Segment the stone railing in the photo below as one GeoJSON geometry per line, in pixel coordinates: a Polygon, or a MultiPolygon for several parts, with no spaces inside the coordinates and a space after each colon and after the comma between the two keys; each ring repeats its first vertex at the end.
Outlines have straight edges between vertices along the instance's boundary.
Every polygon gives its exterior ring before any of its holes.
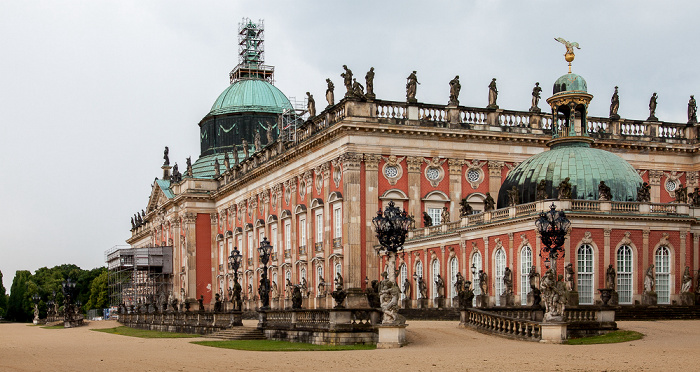
{"type": "Polygon", "coordinates": [[[142,313],[118,314],[118,321],[126,326],[136,328],[172,332],[207,334],[235,326],[242,326],[242,317],[241,312],[167,312],[163,313],[142,313]]]}
{"type": "Polygon", "coordinates": [[[500,335],[505,337],[533,341],[541,341],[542,333],[541,323],[527,319],[508,316],[492,312],[476,309],[461,310],[460,326],[473,328],[481,332],[500,335]]]}

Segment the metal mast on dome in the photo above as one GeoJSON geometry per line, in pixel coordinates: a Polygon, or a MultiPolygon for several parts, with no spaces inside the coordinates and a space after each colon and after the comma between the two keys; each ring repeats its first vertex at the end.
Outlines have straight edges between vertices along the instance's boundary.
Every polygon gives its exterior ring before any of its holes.
{"type": "Polygon", "coordinates": [[[243,18],[239,25],[238,34],[239,63],[230,73],[230,84],[243,79],[259,79],[274,83],[274,66],[264,65],[264,22],[260,19],[257,24],[253,22],[248,18],[243,18]]]}

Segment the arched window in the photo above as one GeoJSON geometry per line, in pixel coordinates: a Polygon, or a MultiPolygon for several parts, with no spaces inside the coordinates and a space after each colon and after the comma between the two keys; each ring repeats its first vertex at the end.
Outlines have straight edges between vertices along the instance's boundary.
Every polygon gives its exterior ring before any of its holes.
{"type": "Polygon", "coordinates": [[[303,278],[306,278],[306,270],[303,266],[300,270],[300,283],[303,278]]]}
{"type": "Polygon", "coordinates": [[[506,266],[506,255],[504,249],[499,249],[495,255],[495,288],[496,306],[500,306],[500,295],[505,292],[505,286],[503,282],[505,268],[506,266]]]}
{"type": "Polygon", "coordinates": [[[436,282],[438,281],[438,276],[440,272],[440,264],[438,260],[436,259],[437,260],[433,260],[432,265],[431,272],[432,270],[431,291],[433,299],[434,298],[438,298],[439,296],[438,290],[436,282]]]}
{"type": "Polygon", "coordinates": [[[658,304],[670,304],[670,253],[669,248],[665,246],[661,246],[656,250],[655,257],[656,288],[656,292],[658,296],[658,304]]]}
{"type": "Polygon", "coordinates": [[[450,261],[450,280],[449,282],[450,288],[449,290],[450,296],[448,297],[453,298],[458,295],[456,288],[455,289],[457,278],[457,274],[459,271],[459,266],[458,261],[456,257],[453,257],[450,261]]]}
{"type": "Polygon", "coordinates": [[[525,246],[521,249],[520,256],[520,289],[521,305],[527,305],[527,296],[531,289],[529,283],[529,275],[531,271],[532,265],[532,250],[529,246],[525,246]]]}
{"type": "Polygon", "coordinates": [[[276,269],[274,272],[273,270],[272,277],[272,282],[278,285],[279,288],[279,283],[277,281],[278,277],[276,269]]]}
{"type": "Polygon", "coordinates": [[[405,263],[402,263],[399,269],[399,288],[400,288],[402,292],[400,298],[402,301],[406,298],[405,294],[403,292],[403,285],[407,278],[407,267],[405,263]]]}
{"type": "MultiPolygon", "coordinates": [[[[421,261],[416,262],[416,276],[424,280],[423,275],[423,265],[421,261]]],[[[420,291],[418,287],[418,282],[416,279],[416,284],[415,288],[416,296],[417,299],[422,299],[420,291]]]]}
{"type": "Polygon", "coordinates": [[[594,274],[593,261],[593,246],[586,244],[579,246],[577,251],[578,271],[577,277],[578,278],[579,304],[587,304],[585,305],[593,304],[593,278],[594,274]]]}
{"type": "Polygon", "coordinates": [[[623,245],[617,250],[617,290],[619,297],[619,304],[632,304],[633,287],[632,285],[633,263],[633,258],[631,246],[623,245]]]}
{"type": "Polygon", "coordinates": [[[469,270],[475,270],[471,280],[473,284],[472,283],[473,292],[475,296],[473,300],[473,305],[476,306],[476,296],[481,294],[481,289],[479,283],[478,275],[480,270],[482,270],[482,258],[480,252],[475,252],[472,258],[472,264],[469,270]]]}
{"type": "MultiPolygon", "coordinates": [[[[316,278],[316,286],[318,289],[318,284],[320,284],[321,280],[322,277],[323,279],[323,267],[322,265],[318,265],[317,267],[316,278]]],[[[321,293],[318,293],[318,295],[321,295],[321,293]]]]}
{"type": "Polygon", "coordinates": [[[335,278],[333,279],[337,278],[337,275],[340,274],[341,274],[342,277],[342,265],[340,263],[336,263],[335,268],[335,278]]]}

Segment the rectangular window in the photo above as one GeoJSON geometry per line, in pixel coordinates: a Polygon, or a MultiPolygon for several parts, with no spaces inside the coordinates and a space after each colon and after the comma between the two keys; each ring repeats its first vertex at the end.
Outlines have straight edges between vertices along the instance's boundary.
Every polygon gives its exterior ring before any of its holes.
{"type": "Polygon", "coordinates": [[[253,255],[253,236],[252,232],[249,232],[248,235],[247,246],[248,254],[248,258],[249,260],[252,259],[253,255]]]}
{"type": "Polygon", "coordinates": [[[223,242],[220,242],[219,245],[218,253],[219,259],[219,270],[220,272],[223,271],[224,255],[224,246],[223,242]]]}
{"type": "Polygon", "coordinates": [[[342,238],[342,216],[341,209],[342,208],[338,207],[334,209],[334,238],[342,238]]]}
{"type": "Polygon", "coordinates": [[[290,250],[291,248],[291,225],[289,221],[286,221],[284,227],[284,232],[285,246],[285,250],[290,250]]]}
{"type": "Polygon", "coordinates": [[[300,218],[299,223],[299,235],[300,237],[299,246],[305,246],[306,244],[306,222],[305,218],[300,218]]]}
{"type": "Polygon", "coordinates": [[[277,229],[276,225],[272,227],[271,228],[270,239],[270,243],[273,247],[273,252],[277,253],[277,229]]]}
{"type": "Polygon", "coordinates": [[[323,216],[322,211],[319,210],[316,214],[316,243],[322,243],[323,241],[323,216]]]}
{"type": "Polygon", "coordinates": [[[428,208],[428,215],[431,217],[433,226],[441,224],[441,217],[442,209],[440,208],[428,208]]]}
{"type": "Polygon", "coordinates": [[[244,253],[244,252],[242,244],[242,237],[240,234],[237,239],[237,246],[240,253],[242,256],[244,253]]]}
{"type": "MultiPolygon", "coordinates": [[[[265,233],[264,229],[261,229],[259,232],[259,236],[258,247],[261,244],[265,237],[265,233]]],[[[269,242],[269,239],[268,240],[269,242]]]]}

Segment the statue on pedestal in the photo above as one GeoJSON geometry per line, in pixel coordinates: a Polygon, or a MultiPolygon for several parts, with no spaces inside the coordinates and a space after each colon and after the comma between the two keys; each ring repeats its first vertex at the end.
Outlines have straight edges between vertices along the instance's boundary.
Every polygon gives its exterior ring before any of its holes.
{"type": "Polygon", "coordinates": [[[198,309],[200,312],[204,311],[204,307],[203,302],[204,298],[202,294],[198,300],[197,299],[199,307],[198,309]]]}
{"type": "Polygon", "coordinates": [[[243,149],[244,156],[244,160],[247,160],[249,157],[250,156],[249,151],[250,150],[249,147],[248,142],[246,139],[242,139],[241,144],[241,145],[243,149]]]}
{"type": "Polygon", "coordinates": [[[301,288],[302,295],[304,298],[308,297],[310,292],[309,291],[306,279],[305,277],[302,277],[302,280],[300,284],[301,288]]]}
{"type": "Polygon", "coordinates": [[[290,280],[289,278],[286,279],[285,288],[285,298],[287,299],[291,298],[291,295],[293,291],[293,285],[290,280]]]}
{"type": "Polygon", "coordinates": [[[418,298],[423,299],[427,299],[427,286],[425,282],[422,277],[419,277],[418,280],[418,288],[420,297],[418,298]]]}
{"type": "Polygon", "coordinates": [[[490,211],[495,209],[495,201],[491,195],[490,196],[490,192],[487,192],[486,195],[484,202],[484,210],[486,211],[490,211]]]}
{"type": "Polygon", "coordinates": [[[604,201],[608,201],[612,200],[612,196],[610,187],[606,185],[604,181],[601,180],[598,187],[599,199],[599,200],[604,201]]]}
{"type": "MultiPolygon", "coordinates": [[[[164,161],[164,166],[169,166],[170,163],[169,158],[169,150],[168,146],[165,146],[164,153],[164,157],[163,155],[164,161]]],[[[692,96],[691,97],[692,99],[692,96]]]]}
{"type": "Polygon", "coordinates": [[[655,115],[655,113],[657,106],[657,93],[653,93],[652,97],[650,99],[649,107],[650,115],[647,121],[658,121],[658,119],[655,115]]]}
{"type": "Polygon", "coordinates": [[[489,87],[488,104],[487,108],[490,109],[498,109],[497,100],[498,93],[496,81],[496,78],[493,78],[491,82],[488,87],[489,87]]]}
{"type": "Polygon", "coordinates": [[[230,168],[230,162],[227,151],[226,153],[225,151],[224,156],[223,162],[224,164],[225,172],[227,172],[230,168]]]}
{"type": "Polygon", "coordinates": [[[644,291],[647,293],[653,293],[655,288],[655,280],[654,265],[652,264],[646,271],[644,279],[644,291]]]}
{"type": "Polygon", "coordinates": [[[278,286],[276,282],[277,281],[272,281],[271,288],[271,296],[273,299],[277,299],[279,297],[278,286]]]}
{"type": "Polygon", "coordinates": [[[541,109],[538,107],[542,89],[539,85],[539,81],[538,83],[537,81],[535,87],[533,87],[532,96],[532,101],[531,108],[528,110],[533,113],[540,113],[541,109]]]}
{"type": "Polygon", "coordinates": [[[609,115],[610,119],[615,120],[619,120],[620,116],[618,115],[618,111],[620,102],[619,101],[618,88],[616,85],[615,88],[614,93],[611,99],[611,102],[609,115]]]}
{"type": "Polygon", "coordinates": [[[262,150],[261,137],[260,131],[261,130],[257,129],[254,136],[254,151],[257,152],[261,151],[262,150]]]}
{"type": "Polygon", "coordinates": [[[697,105],[693,95],[691,95],[688,104],[688,124],[696,124],[697,122],[697,105]]]}
{"type": "Polygon", "coordinates": [[[574,291],[575,289],[575,275],[572,264],[571,263],[567,263],[564,270],[565,270],[565,280],[566,290],[569,291],[574,291]]]}
{"type": "Polygon", "coordinates": [[[365,97],[369,99],[373,99],[376,97],[373,90],[373,82],[375,74],[374,71],[374,67],[371,67],[369,71],[367,72],[365,77],[366,83],[366,89],[367,93],[366,93],[365,97]]]}
{"type": "Polygon", "coordinates": [[[615,290],[616,284],[616,272],[612,264],[609,264],[609,266],[606,271],[606,288],[610,289],[615,290]]]}
{"type": "Polygon", "coordinates": [[[639,202],[650,202],[650,192],[651,186],[647,183],[649,182],[643,182],[642,187],[641,185],[638,189],[637,200],[639,202]]]}
{"type": "Polygon", "coordinates": [[[406,299],[410,299],[411,295],[411,286],[410,281],[406,278],[403,284],[402,292],[404,295],[406,299]]]}
{"type": "Polygon", "coordinates": [[[302,295],[301,291],[300,286],[296,285],[298,286],[293,286],[293,291],[291,296],[292,298],[292,308],[295,309],[301,309],[302,307],[302,295]]]}
{"type": "Polygon", "coordinates": [[[191,177],[193,176],[192,165],[191,161],[191,157],[187,157],[186,160],[186,176],[191,177]]]}
{"type": "Polygon", "coordinates": [[[513,293],[513,283],[512,272],[510,268],[506,267],[504,271],[503,282],[505,289],[504,294],[508,295],[512,295],[513,293]]]}
{"type": "Polygon", "coordinates": [[[315,116],[316,116],[315,99],[314,101],[313,95],[310,94],[310,92],[306,92],[307,98],[307,108],[309,115],[309,119],[315,116]]]}
{"type": "Polygon", "coordinates": [[[410,103],[417,103],[416,96],[417,84],[421,84],[417,81],[416,71],[414,71],[408,76],[406,86],[406,92],[407,102],[410,103]]]}
{"type": "Polygon", "coordinates": [[[398,302],[400,291],[397,285],[391,280],[387,279],[388,274],[384,271],[382,274],[383,279],[379,286],[379,295],[381,307],[383,313],[382,324],[401,324],[405,323],[405,319],[398,314],[399,307],[398,302]]]}
{"type": "Polygon", "coordinates": [[[354,77],[353,80],[353,92],[354,96],[364,100],[365,97],[364,88],[354,77]]]}
{"type": "Polygon", "coordinates": [[[459,104],[459,96],[461,89],[461,85],[459,81],[459,76],[457,75],[456,77],[449,82],[450,89],[449,100],[448,105],[453,106],[458,106],[459,104]]]}
{"type": "Polygon", "coordinates": [[[543,179],[537,184],[536,191],[536,200],[545,200],[549,197],[548,196],[546,192],[546,188],[547,184],[545,179],[543,179]]]}
{"type": "Polygon", "coordinates": [[[692,284],[692,275],[691,277],[689,266],[686,266],[683,273],[682,280],[681,289],[681,293],[690,293],[692,284]]]}
{"type": "Polygon", "coordinates": [[[460,217],[465,217],[472,214],[473,213],[473,209],[469,203],[468,202],[466,197],[460,200],[460,217]]]}
{"type": "Polygon", "coordinates": [[[328,77],[326,80],[327,83],[326,98],[329,107],[330,106],[334,105],[334,85],[331,80],[328,77]]]}
{"type": "Polygon", "coordinates": [[[572,186],[569,181],[570,179],[571,178],[567,177],[559,184],[558,190],[559,190],[558,200],[565,199],[571,199],[572,196],[571,193],[572,186]]]}
{"type": "Polygon", "coordinates": [[[220,171],[220,163],[218,162],[218,158],[215,158],[214,165],[213,163],[214,171],[214,179],[215,179],[219,178],[221,174],[220,171]]]}
{"type": "Polygon", "coordinates": [[[269,124],[266,129],[266,137],[267,141],[266,145],[269,145],[273,143],[274,142],[273,133],[273,128],[272,124],[269,124]]]}
{"type": "Polygon", "coordinates": [[[458,293],[463,290],[463,285],[464,287],[465,280],[461,272],[457,272],[454,286],[455,292],[456,293],[458,293]]]}
{"type": "Polygon", "coordinates": [[[344,85],[346,88],[346,92],[345,97],[352,97],[353,95],[353,89],[352,85],[353,81],[353,75],[351,70],[345,65],[343,65],[343,68],[345,72],[339,76],[343,77],[344,85]]]}
{"type": "Polygon", "coordinates": [[[325,282],[325,281],[322,275],[320,277],[319,275],[318,291],[318,295],[319,297],[323,297],[326,295],[325,282]]]}
{"type": "Polygon", "coordinates": [[[437,280],[435,281],[437,293],[436,292],[437,298],[444,298],[444,291],[445,285],[444,281],[441,277],[439,273],[437,276],[437,280]]]}
{"type": "Polygon", "coordinates": [[[483,270],[479,270],[478,276],[479,280],[479,284],[481,292],[481,295],[488,295],[488,276],[483,270]]]}
{"type": "Polygon", "coordinates": [[[542,288],[541,292],[545,305],[544,321],[562,321],[563,319],[566,302],[566,291],[565,284],[562,282],[557,280],[554,268],[549,268],[542,278],[542,288]]]}
{"type": "Polygon", "coordinates": [[[445,224],[450,222],[450,214],[449,209],[448,207],[444,207],[442,208],[441,219],[441,224],[445,224]]]}

